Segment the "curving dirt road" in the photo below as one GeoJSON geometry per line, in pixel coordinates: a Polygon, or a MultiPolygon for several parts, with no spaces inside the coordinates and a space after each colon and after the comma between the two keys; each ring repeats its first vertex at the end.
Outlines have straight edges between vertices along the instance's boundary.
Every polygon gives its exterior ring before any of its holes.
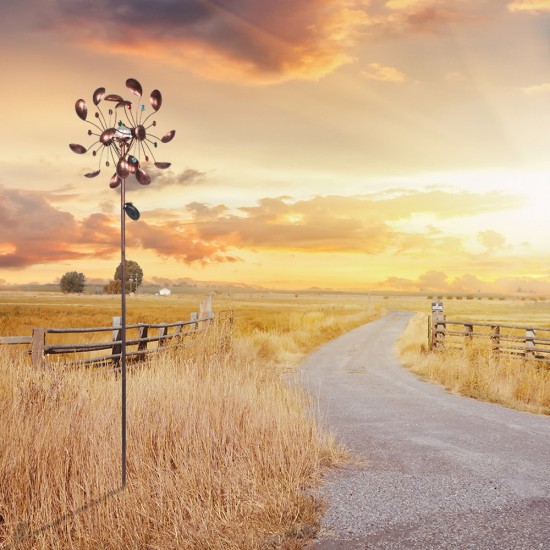
{"type": "Polygon", "coordinates": [[[318,539],[312,547],[316,550],[351,549],[466,549],[517,550],[550,549],[550,418],[513,411],[499,406],[449,394],[442,388],[420,380],[401,366],[395,356],[394,343],[412,316],[408,313],[392,312],[384,318],[356,329],[329,343],[308,357],[300,371],[304,384],[318,398],[321,420],[355,453],[364,458],[363,463],[329,473],[319,493],[330,502],[318,539]]]}

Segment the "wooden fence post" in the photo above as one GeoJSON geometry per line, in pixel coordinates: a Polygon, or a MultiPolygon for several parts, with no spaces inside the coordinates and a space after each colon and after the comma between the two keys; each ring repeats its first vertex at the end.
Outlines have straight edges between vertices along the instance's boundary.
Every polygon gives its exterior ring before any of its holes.
{"type": "Polygon", "coordinates": [[[428,315],[428,347],[429,351],[432,351],[433,349],[434,344],[432,324],[433,323],[432,316],[433,315],[428,315]]]}
{"type": "Polygon", "coordinates": [[[472,335],[473,331],[473,324],[464,324],[464,330],[465,344],[467,344],[471,342],[473,337],[472,335]]]}
{"type": "Polygon", "coordinates": [[[525,336],[525,358],[535,357],[535,341],[536,333],[534,329],[527,328],[525,336]]]}
{"type": "Polygon", "coordinates": [[[213,300],[213,294],[209,294],[205,302],[205,319],[210,320],[214,318],[212,302],[213,300]]]}
{"type": "Polygon", "coordinates": [[[163,338],[163,337],[167,336],[168,332],[168,327],[164,326],[165,327],[160,327],[158,330],[158,334],[159,338],[161,338],[158,343],[158,347],[163,347],[166,343],[166,339],[163,338]]]}
{"type": "Polygon", "coordinates": [[[491,342],[492,346],[491,349],[493,356],[498,356],[500,352],[500,326],[498,325],[494,325],[496,326],[491,326],[491,342]]]}
{"type": "Polygon", "coordinates": [[[205,319],[205,311],[206,307],[205,305],[205,301],[201,301],[199,305],[199,320],[202,321],[205,319]]]}
{"type": "Polygon", "coordinates": [[[116,330],[112,331],[113,346],[112,349],[112,355],[119,355],[119,358],[112,358],[116,365],[116,363],[120,362],[120,357],[122,354],[122,347],[121,343],[122,337],[122,333],[121,316],[113,316],[112,319],[112,325],[116,330]]]}
{"type": "Polygon", "coordinates": [[[434,312],[433,318],[434,322],[434,328],[433,332],[434,340],[434,349],[445,349],[445,334],[446,330],[445,315],[440,312],[434,312]]]}
{"type": "MultiPolygon", "coordinates": [[[[144,325],[139,327],[139,330],[138,337],[140,340],[145,339],[147,339],[148,335],[148,330],[149,326],[148,325],[144,325]]],[[[138,344],[138,351],[140,351],[147,350],[147,346],[148,342],[146,341],[140,341],[138,344]]]]}
{"type": "Polygon", "coordinates": [[[192,312],[191,314],[190,321],[195,323],[194,328],[196,331],[198,328],[199,313],[195,312],[192,312]]]}
{"type": "Polygon", "coordinates": [[[32,363],[34,367],[42,368],[46,366],[45,361],[45,353],[44,355],[45,346],[46,328],[33,328],[32,330],[31,351],[32,363]]]}

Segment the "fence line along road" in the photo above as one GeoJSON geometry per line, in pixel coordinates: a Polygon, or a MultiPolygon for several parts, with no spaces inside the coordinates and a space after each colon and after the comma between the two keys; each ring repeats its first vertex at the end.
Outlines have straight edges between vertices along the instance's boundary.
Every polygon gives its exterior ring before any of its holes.
{"type": "Polygon", "coordinates": [[[526,359],[533,359],[550,362],[550,328],[489,322],[459,321],[447,319],[441,312],[433,312],[429,338],[431,350],[439,350],[450,348],[463,348],[472,343],[474,339],[485,340],[490,347],[494,355],[505,354],[520,356],[526,359]],[[460,329],[453,329],[448,327],[463,327],[460,329]]]}
{"type": "MultiPolygon", "coordinates": [[[[57,355],[65,359],[80,354],[93,354],[101,351],[110,350],[107,354],[63,361],[67,365],[103,365],[111,362],[115,367],[119,363],[122,353],[122,329],[120,317],[113,317],[113,325],[109,327],[71,328],[34,328],[31,336],[18,336],[0,337],[0,345],[25,345],[30,346],[27,352],[32,358],[32,364],[36,367],[47,367],[46,358],[50,356],[57,355]],[[102,333],[111,333],[111,339],[107,341],[81,343],[77,342],[69,343],[58,342],[54,343],[47,343],[47,335],[101,334],[102,333]]],[[[214,319],[214,313],[201,304],[201,311],[192,313],[190,321],[179,321],[167,323],[142,323],[127,325],[126,352],[127,357],[138,358],[164,349],[174,341],[190,335],[196,334],[207,327],[214,319]]],[[[222,322],[230,332],[233,321],[232,311],[220,311],[216,316],[216,321],[222,322]]]]}

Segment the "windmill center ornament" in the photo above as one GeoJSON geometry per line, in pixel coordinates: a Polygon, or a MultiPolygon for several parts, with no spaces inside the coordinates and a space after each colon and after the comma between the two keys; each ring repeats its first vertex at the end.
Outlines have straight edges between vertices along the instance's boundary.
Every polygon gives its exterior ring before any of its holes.
{"type": "MultiPolygon", "coordinates": [[[[150,102],[153,112],[144,118],[146,109],[143,103],[135,114],[132,102],[124,99],[118,94],[107,94],[104,87],[95,90],[92,97],[96,108],[95,121],[88,120],[88,107],[83,99],[76,100],[75,109],[78,116],[94,128],[88,130],[88,135],[96,136],[97,140],[87,148],[78,144],[69,144],[70,149],[77,154],[84,154],[92,149],[93,157],[99,155],[98,170],[85,174],[86,178],[93,178],[100,174],[103,158],[106,150],[105,166],[109,168],[111,160],[116,168],[109,185],[114,189],[133,173],[140,184],[147,185],[151,183],[151,178],[141,166],[143,161],[147,163],[150,156],[158,169],[167,169],[171,164],[167,162],[157,162],[153,150],[158,147],[158,142],[167,143],[175,137],[175,130],[169,131],[161,139],[148,131],[157,124],[152,120],[147,126],[148,121],[162,106],[162,95],[157,89],[150,93],[150,102]],[[114,109],[109,108],[106,115],[102,110],[100,104],[102,100],[114,103],[114,109]]],[[[143,93],[141,84],[135,79],[129,78],[126,82],[127,88],[140,99],[143,93]]]]}

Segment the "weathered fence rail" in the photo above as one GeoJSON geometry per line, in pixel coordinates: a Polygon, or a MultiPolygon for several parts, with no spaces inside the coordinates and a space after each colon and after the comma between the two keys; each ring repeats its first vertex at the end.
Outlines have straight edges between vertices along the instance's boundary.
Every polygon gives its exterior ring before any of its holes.
{"type": "Polygon", "coordinates": [[[432,350],[440,350],[448,348],[463,348],[475,340],[485,340],[495,355],[504,354],[516,355],[524,358],[550,362],[550,328],[546,327],[524,326],[500,323],[460,321],[450,320],[441,314],[434,313],[432,317],[430,341],[432,350]],[[453,327],[462,327],[457,330],[453,327]]]}
{"type": "MultiPolygon", "coordinates": [[[[32,364],[37,367],[47,366],[47,359],[52,356],[57,356],[66,365],[102,365],[108,363],[117,364],[122,356],[122,329],[120,317],[113,317],[113,325],[108,327],[72,328],[36,328],[32,330],[32,336],[16,336],[0,337],[0,345],[28,345],[27,353],[32,357],[32,364]],[[52,342],[50,338],[70,339],[70,335],[80,335],[83,334],[91,335],[87,343],[75,342],[52,342]],[[111,334],[109,340],[93,341],[101,338],[103,333],[111,334]],[[109,350],[105,355],[97,353],[109,350]]],[[[173,344],[177,344],[182,338],[199,333],[215,321],[224,323],[227,330],[231,328],[233,319],[231,311],[219,311],[215,317],[211,309],[211,298],[201,304],[200,312],[191,314],[191,320],[165,323],[142,323],[126,325],[126,357],[135,359],[161,350],[173,344]]]]}

